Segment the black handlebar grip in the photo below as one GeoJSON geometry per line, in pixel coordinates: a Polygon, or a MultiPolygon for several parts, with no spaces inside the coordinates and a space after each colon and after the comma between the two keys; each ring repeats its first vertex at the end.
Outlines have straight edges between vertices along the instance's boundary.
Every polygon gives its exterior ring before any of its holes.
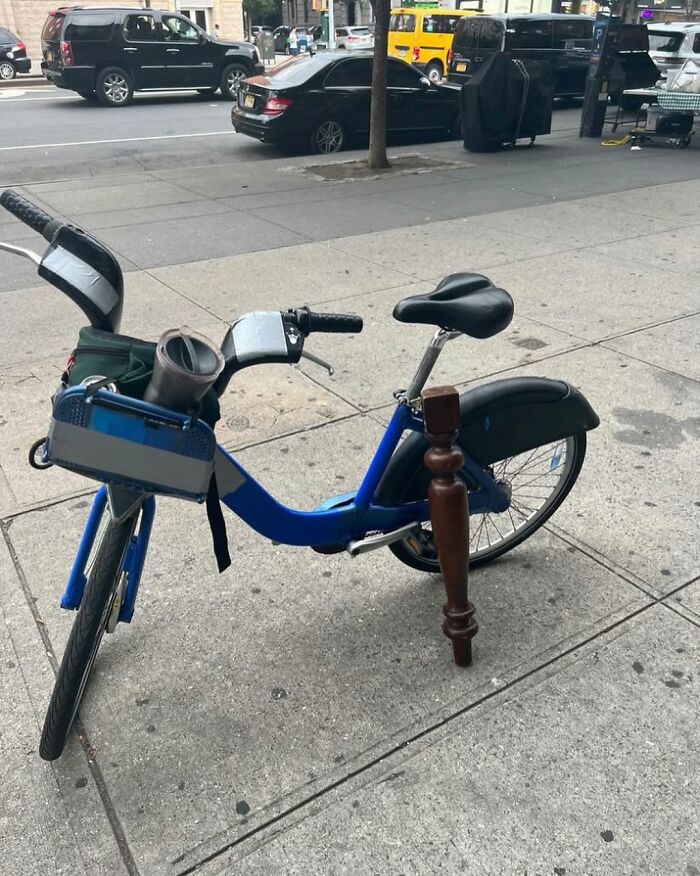
{"type": "Polygon", "coordinates": [[[7,189],[0,196],[0,204],[17,218],[39,233],[43,234],[49,222],[56,222],[51,216],[14,191],[7,189]]]}
{"type": "Polygon", "coordinates": [[[363,320],[361,316],[351,314],[318,313],[312,312],[308,312],[308,329],[309,333],[315,332],[336,333],[358,333],[362,331],[363,327],[363,320]]]}

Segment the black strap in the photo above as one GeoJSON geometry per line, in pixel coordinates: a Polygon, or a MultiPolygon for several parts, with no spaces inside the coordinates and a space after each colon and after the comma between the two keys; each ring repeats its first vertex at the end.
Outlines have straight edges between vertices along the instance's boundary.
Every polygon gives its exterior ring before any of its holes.
{"type": "Polygon", "coordinates": [[[206,501],[207,514],[212,535],[214,551],[217,562],[219,573],[223,572],[231,565],[231,561],[228,546],[227,533],[223,514],[221,508],[215,473],[211,479],[206,501]]]}

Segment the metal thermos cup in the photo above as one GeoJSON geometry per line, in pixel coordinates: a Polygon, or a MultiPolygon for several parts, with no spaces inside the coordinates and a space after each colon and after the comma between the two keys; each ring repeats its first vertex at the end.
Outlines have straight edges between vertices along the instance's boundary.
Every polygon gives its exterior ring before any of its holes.
{"type": "Polygon", "coordinates": [[[182,412],[186,412],[196,406],[224,368],[224,358],[219,348],[208,338],[185,327],[166,331],[157,342],[153,374],[143,400],[182,412]]]}

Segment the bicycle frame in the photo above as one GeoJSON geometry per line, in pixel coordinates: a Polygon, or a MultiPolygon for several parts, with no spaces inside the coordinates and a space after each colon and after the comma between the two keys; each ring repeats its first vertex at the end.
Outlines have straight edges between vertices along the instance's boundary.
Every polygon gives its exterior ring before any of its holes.
{"type": "MultiPolygon", "coordinates": [[[[357,491],[330,498],[313,511],[299,511],[281,504],[221,446],[217,445],[215,464],[216,476],[221,502],[260,534],[276,542],[298,546],[345,545],[374,531],[391,531],[412,523],[422,523],[429,519],[428,502],[424,500],[390,507],[374,504],[374,495],[389,462],[405,430],[423,432],[423,419],[404,401],[398,404],[357,491]]],[[[103,484],[97,491],[61,602],[62,608],[75,609],[79,607],[86,582],[85,569],[106,507],[108,488],[103,484]]],[[[133,614],[137,590],[147,551],[155,509],[155,498],[148,495],[142,505],[140,525],[127,552],[123,567],[130,577],[119,620],[128,623],[133,614]]],[[[503,492],[491,476],[465,453],[463,477],[478,488],[469,492],[470,515],[502,508],[503,492]]]]}

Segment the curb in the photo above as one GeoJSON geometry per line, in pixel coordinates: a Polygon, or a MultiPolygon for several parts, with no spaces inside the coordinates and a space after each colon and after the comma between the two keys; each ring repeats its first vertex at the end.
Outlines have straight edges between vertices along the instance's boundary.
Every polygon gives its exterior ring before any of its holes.
{"type": "Polygon", "coordinates": [[[0,82],[0,89],[24,88],[44,84],[49,84],[45,77],[38,75],[19,75],[13,79],[0,82]]]}

